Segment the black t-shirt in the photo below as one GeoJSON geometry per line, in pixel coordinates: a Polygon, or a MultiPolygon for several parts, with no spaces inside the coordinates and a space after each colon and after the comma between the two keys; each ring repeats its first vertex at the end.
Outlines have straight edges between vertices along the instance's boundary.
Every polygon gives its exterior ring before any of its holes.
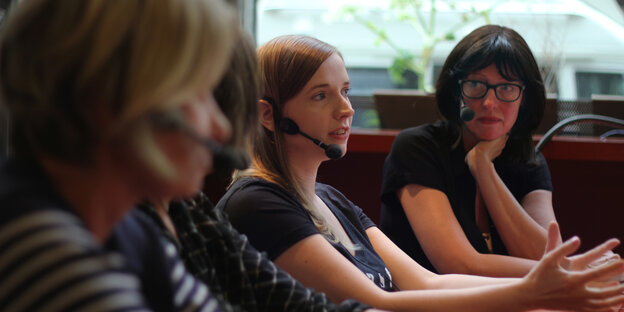
{"type": "MultiPolygon", "coordinates": [[[[311,235],[320,234],[308,213],[299,201],[282,188],[277,185],[261,179],[245,178],[236,182],[221,199],[216,207],[228,213],[232,224],[242,233],[248,236],[250,243],[259,250],[267,252],[270,259],[275,260],[278,256],[298,242],[311,235]]],[[[362,211],[337,190],[325,184],[317,183],[315,189],[316,193],[331,210],[343,227],[353,242],[359,247],[354,256],[341,244],[332,244],[337,250],[357,267],[378,286],[384,290],[391,291],[393,286],[389,270],[374,250],[364,230],[375,225],[362,211]]]]}
{"type": "MultiPolygon", "coordinates": [[[[408,184],[418,184],[442,191],[448,198],[454,213],[470,243],[479,253],[490,253],[475,220],[476,183],[465,161],[466,151],[458,140],[459,134],[449,123],[439,122],[406,129],[398,133],[391,150],[384,164],[381,198],[382,202],[380,227],[396,244],[421,265],[433,272],[437,272],[426,256],[413,232],[396,192],[408,184]]],[[[538,153],[537,164],[514,164],[500,157],[493,161],[497,173],[513,195],[519,202],[531,191],[540,189],[552,190],[550,174],[544,157],[538,153]]],[[[493,253],[506,255],[507,251],[494,227],[491,228],[493,253]]]]}

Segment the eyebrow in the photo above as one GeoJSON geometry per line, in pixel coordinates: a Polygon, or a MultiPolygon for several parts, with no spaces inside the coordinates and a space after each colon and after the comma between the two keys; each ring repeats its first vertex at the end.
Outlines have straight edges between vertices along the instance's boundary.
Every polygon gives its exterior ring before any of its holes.
{"type": "MultiPolygon", "coordinates": [[[[320,88],[326,87],[330,85],[327,83],[322,83],[324,84],[319,84],[311,87],[309,90],[310,91],[320,88]]],[[[343,84],[343,86],[348,85],[350,85],[350,81],[345,81],[343,84]]]]}
{"type": "MultiPolygon", "coordinates": [[[[489,84],[490,82],[486,78],[482,76],[474,77],[471,78],[469,74],[465,80],[470,81],[477,81],[484,82],[489,84]]],[[[522,83],[522,79],[508,80],[503,77],[503,80],[507,81],[493,85],[506,84],[515,84],[522,83]]]]}

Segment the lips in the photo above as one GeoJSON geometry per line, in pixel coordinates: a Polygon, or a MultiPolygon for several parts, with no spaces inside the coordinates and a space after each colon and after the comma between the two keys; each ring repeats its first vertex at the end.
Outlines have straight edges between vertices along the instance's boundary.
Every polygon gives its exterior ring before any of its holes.
{"type": "Polygon", "coordinates": [[[329,137],[330,136],[338,140],[345,140],[348,138],[349,134],[349,127],[341,127],[329,133],[329,137]]]}
{"type": "Polygon", "coordinates": [[[500,122],[501,120],[500,118],[492,117],[481,117],[476,120],[478,121],[485,124],[491,124],[500,122]]]}

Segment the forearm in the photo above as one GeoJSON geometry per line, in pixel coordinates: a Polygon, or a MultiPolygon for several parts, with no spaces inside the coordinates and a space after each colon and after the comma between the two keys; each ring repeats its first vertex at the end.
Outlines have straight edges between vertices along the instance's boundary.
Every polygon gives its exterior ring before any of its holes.
{"type": "Polygon", "coordinates": [[[519,278],[491,277],[462,274],[441,274],[428,279],[426,283],[428,289],[457,289],[474,287],[492,285],[505,285],[519,280],[519,278]]]}
{"type": "Polygon", "coordinates": [[[507,249],[511,255],[524,258],[535,259],[539,259],[542,255],[545,247],[546,239],[546,228],[533,219],[514,197],[495,170],[493,163],[488,160],[478,160],[471,171],[477,182],[478,188],[492,220],[507,249]]]}
{"type": "Polygon", "coordinates": [[[502,255],[490,254],[482,254],[476,253],[476,255],[461,258],[461,261],[452,266],[447,265],[445,268],[438,268],[438,271],[443,274],[465,274],[495,277],[521,277],[525,275],[536,265],[537,261],[529,259],[515,257],[502,255]]]}
{"type": "Polygon", "coordinates": [[[520,281],[510,281],[502,285],[492,285],[462,289],[427,290],[415,291],[404,291],[386,294],[385,301],[377,305],[378,308],[396,311],[472,311],[476,312],[483,311],[525,311],[532,308],[528,298],[522,290],[522,285],[520,281]]]}
{"type": "Polygon", "coordinates": [[[362,311],[369,306],[352,300],[346,300],[340,303],[334,304],[323,292],[315,292],[313,289],[305,287],[291,276],[281,269],[273,264],[265,255],[259,252],[249,244],[245,244],[242,249],[242,256],[243,264],[251,285],[249,289],[253,294],[256,304],[257,311],[307,311],[311,312],[318,311],[362,311]]]}

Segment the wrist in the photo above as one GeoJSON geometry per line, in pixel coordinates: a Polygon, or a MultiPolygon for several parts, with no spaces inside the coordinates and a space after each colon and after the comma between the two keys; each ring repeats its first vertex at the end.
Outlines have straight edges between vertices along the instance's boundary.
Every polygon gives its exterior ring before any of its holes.
{"type": "Polygon", "coordinates": [[[483,154],[481,153],[475,153],[467,162],[469,168],[472,174],[476,177],[477,172],[484,172],[487,170],[493,169],[494,167],[493,162],[483,154]]]}
{"type": "Polygon", "coordinates": [[[535,288],[531,280],[526,277],[524,277],[512,283],[511,287],[513,292],[516,299],[515,305],[522,308],[520,309],[524,311],[536,309],[540,308],[539,304],[536,299],[537,298],[533,292],[535,288]]]}

